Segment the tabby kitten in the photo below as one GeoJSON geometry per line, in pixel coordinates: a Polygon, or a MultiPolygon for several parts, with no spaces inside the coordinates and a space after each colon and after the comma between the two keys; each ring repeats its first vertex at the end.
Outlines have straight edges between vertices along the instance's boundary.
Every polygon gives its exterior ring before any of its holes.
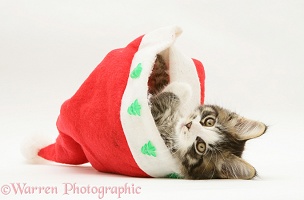
{"type": "MultiPolygon", "coordinates": [[[[150,100],[151,104],[151,111],[158,129],[166,145],[174,157],[180,164],[180,175],[187,179],[207,179],[218,178],[241,179],[250,179],[256,176],[256,172],[255,168],[241,158],[246,141],[260,136],[266,131],[267,127],[262,123],[244,118],[233,112],[215,105],[200,105],[188,116],[183,116],[183,111],[179,108],[191,97],[191,87],[184,83],[173,82],[166,86],[164,90],[152,96],[150,100]]],[[[154,68],[158,67],[159,62],[156,62],[154,68]]]]}

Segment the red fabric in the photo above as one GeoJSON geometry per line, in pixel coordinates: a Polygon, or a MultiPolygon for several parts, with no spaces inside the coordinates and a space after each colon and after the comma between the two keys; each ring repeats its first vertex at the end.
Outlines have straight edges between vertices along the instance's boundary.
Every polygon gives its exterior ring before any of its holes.
{"type": "Polygon", "coordinates": [[[199,60],[193,59],[192,59],[196,67],[197,73],[199,78],[201,91],[201,104],[205,103],[204,102],[205,96],[205,83],[204,85],[205,79],[205,73],[203,65],[199,60]]]}
{"type": "MultiPolygon", "coordinates": [[[[132,155],[125,137],[121,123],[120,118],[121,101],[129,76],[131,63],[135,53],[136,53],[142,39],[142,35],[127,46],[127,47],[111,51],[94,70],[77,91],[73,97],[63,103],[57,122],[57,126],[59,133],[55,143],[48,146],[40,150],[38,155],[46,159],[67,164],[81,164],[90,162],[94,168],[100,171],[120,174],[138,177],[150,177],[138,167],[132,155]]],[[[204,103],[204,83],[205,75],[203,66],[198,60],[193,60],[196,66],[201,86],[201,102],[204,103]]]]}
{"type": "Polygon", "coordinates": [[[125,137],[120,120],[120,115],[121,101],[127,82],[129,76],[131,63],[134,55],[137,51],[142,38],[143,37],[139,37],[128,45],[126,48],[112,50],[94,70],[72,98],[66,101],[62,106],[57,122],[59,133],[56,143],[48,146],[40,150],[38,155],[46,159],[61,163],[72,164],[81,164],[89,161],[95,169],[104,172],[108,172],[140,177],[148,177],[148,175],[139,168],[132,155],[125,137]]]}

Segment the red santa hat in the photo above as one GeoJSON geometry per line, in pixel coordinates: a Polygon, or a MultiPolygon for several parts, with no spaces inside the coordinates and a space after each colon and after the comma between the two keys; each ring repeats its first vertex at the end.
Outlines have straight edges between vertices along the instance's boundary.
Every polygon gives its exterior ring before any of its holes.
{"type": "Polygon", "coordinates": [[[152,117],[147,96],[149,77],[152,71],[157,54],[161,54],[169,66],[170,82],[176,81],[188,83],[192,88],[192,96],[185,107],[191,109],[204,101],[204,82],[205,76],[203,66],[198,60],[192,59],[182,54],[174,45],[175,40],[181,33],[181,29],[177,27],[166,27],[151,32],[134,40],[124,48],[112,50],[94,70],[72,97],[63,103],[57,122],[57,126],[59,133],[55,143],[40,148],[35,151],[40,157],[54,162],[77,165],[89,162],[97,171],[114,173],[138,177],[164,177],[173,173],[178,173],[178,167],[160,135],[152,117]]]}

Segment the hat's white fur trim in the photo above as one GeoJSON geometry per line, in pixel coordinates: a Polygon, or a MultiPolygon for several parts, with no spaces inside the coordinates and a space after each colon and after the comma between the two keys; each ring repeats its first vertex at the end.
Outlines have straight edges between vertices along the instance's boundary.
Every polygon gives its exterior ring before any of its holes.
{"type": "Polygon", "coordinates": [[[180,35],[182,31],[179,27],[174,26],[160,29],[145,35],[142,40],[138,50],[134,56],[130,70],[130,74],[141,62],[142,69],[140,77],[135,79],[129,78],[127,84],[122,100],[120,115],[122,125],[129,147],[134,158],[139,167],[149,175],[153,177],[163,177],[174,172],[179,172],[179,168],[165,144],[159,133],[150,110],[147,91],[148,91],[148,80],[154,65],[157,54],[161,54],[169,64],[170,81],[173,82],[177,81],[189,84],[192,90],[192,96],[185,106],[189,111],[200,104],[200,84],[195,65],[192,59],[180,53],[173,45],[176,37],[180,35]],[[128,108],[135,100],[141,105],[140,116],[136,115],[131,115],[127,112],[128,108]],[[156,156],[147,155],[142,153],[141,152],[142,147],[149,142],[156,148],[156,156]]]}

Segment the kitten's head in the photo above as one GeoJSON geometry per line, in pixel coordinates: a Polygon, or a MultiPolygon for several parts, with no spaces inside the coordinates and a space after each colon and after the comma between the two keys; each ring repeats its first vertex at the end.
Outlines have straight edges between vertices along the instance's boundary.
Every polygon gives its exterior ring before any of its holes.
{"type": "Polygon", "coordinates": [[[185,178],[196,179],[226,178],[249,179],[253,178],[256,174],[256,170],[248,163],[241,158],[244,147],[247,140],[258,137],[266,131],[267,127],[262,123],[244,118],[234,113],[220,107],[211,105],[204,105],[197,108],[193,114],[189,118],[180,120],[176,128],[176,134],[177,154],[182,161],[182,173],[185,174],[185,178]]]}

